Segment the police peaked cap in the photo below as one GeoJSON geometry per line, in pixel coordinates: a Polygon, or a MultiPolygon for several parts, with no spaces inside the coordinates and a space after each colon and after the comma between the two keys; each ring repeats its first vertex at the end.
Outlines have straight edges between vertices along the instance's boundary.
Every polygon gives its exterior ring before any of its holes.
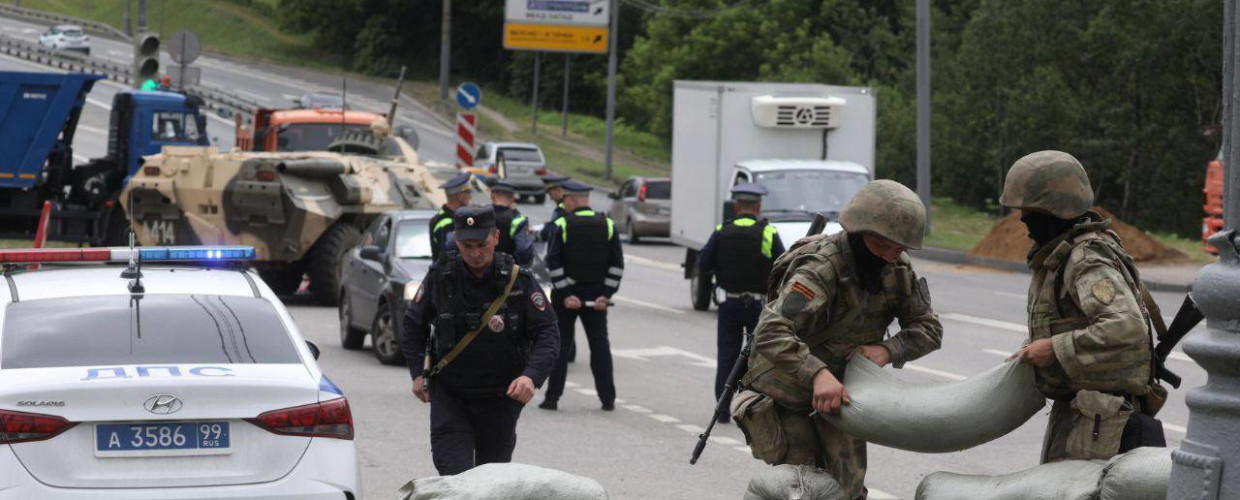
{"type": "Polygon", "coordinates": [[[453,217],[455,235],[454,239],[458,241],[475,240],[483,240],[496,229],[494,209],[489,206],[480,207],[474,206],[466,206],[458,209],[454,212],[453,217]]]}
{"type": "Polygon", "coordinates": [[[564,182],[562,186],[565,191],[571,194],[583,195],[588,193],[593,190],[593,187],[583,183],[569,180],[564,182]]]}
{"type": "Polygon", "coordinates": [[[553,173],[550,172],[541,178],[543,182],[548,186],[546,187],[552,187],[560,185],[571,178],[571,177],[553,173]]]}
{"type": "Polygon", "coordinates": [[[504,180],[497,180],[492,183],[490,187],[492,192],[499,192],[516,193],[517,189],[516,185],[508,181],[504,180]]]}
{"type": "Polygon", "coordinates": [[[731,188],[732,199],[738,201],[760,201],[762,196],[768,195],[768,190],[760,184],[752,183],[742,183],[731,188]]]}
{"type": "Polygon", "coordinates": [[[468,173],[462,173],[449,180],[439,187],[444,190],[446,194],[451,195],[469,190],[469,181],[472,175],[468,173]]]}

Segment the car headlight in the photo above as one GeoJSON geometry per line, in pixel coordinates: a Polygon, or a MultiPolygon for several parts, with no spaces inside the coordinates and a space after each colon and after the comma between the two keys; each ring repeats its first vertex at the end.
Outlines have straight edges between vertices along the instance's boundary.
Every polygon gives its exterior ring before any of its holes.
{"type": "Polygon", "coordinates": [[[407,302],[412,301],[420,288],[421,283],[418,281],[411,281],[406,283],[404,287],[404,300],[407,302]]]}

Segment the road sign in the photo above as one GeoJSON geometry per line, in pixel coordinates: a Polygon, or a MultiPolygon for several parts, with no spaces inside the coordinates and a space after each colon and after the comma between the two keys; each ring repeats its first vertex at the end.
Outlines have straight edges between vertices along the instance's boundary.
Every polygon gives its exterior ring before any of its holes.
{"type": "Polygon", "coordinates": [[[187,30],[179,30],[171,35],[167,47],[170,56],[175,62],[185,65],[194,62],[201,54],[201,45],[199,39],[194,33],[187,30]]]}
{"type": "Polygon", "coordinates": [[[505,10],[506,21],[510,22],[534,24],[557,24],[583,26],[607,26],[609,22],[609,16],[611,0],[506,0],[505,10]]]}
{"type": "Polygon", "coordinates": [[[471,82],[461,83],[458,87],[456,94],[456,99],[459,105],[466,110],[472,109],[480,104],[481,98],[481,91],[479,86],[471,82]]]}
{"type": "Polygon", "coordinates": [[[608,31],[607,27],[558,25],[546,25],[509,22],[505,24],[503,42],[504,48],[510,50],[522,50],[560,52],[595,53],[606,53],[608,49],[608,31]]]}
{"type": "Polygon", "coordinates": [[[168,68],[167,72],[170,77],[172,87],[184,89],[183,88],[200,85],[201,76],[201,68],[180,65],[168,68]]]}
{"type": "Polygon", "coordinates": [[[458,138],[455,163],[457,169],[468,167],[472,167],[474,163],[474,158],[476,131],[476,114],[472,112],[457,112],[457,126],[458,138]]]}

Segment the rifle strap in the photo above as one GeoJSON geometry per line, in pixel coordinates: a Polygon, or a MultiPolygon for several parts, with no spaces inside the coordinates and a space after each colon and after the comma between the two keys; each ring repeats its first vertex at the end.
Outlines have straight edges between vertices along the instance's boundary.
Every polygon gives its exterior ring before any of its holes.
{"type": "Polygon", "coordinates": [[[504,290],[489,306],[483,316],[485,320],[480,322],[479,326],[465,335],[432,369],[431,376],[438,374],[458,356],[487,326],[491,317],[495,315],[506,300],[517,280],[520,269],[518,265],[513,263],[509,279],[504,290]]]}

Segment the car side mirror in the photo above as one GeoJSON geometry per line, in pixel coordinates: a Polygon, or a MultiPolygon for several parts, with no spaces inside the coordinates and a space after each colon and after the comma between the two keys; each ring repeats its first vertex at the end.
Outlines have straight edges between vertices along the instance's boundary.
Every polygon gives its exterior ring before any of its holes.
{"type": "Polygon", "coordinates": [[[360,253],[360,257],[365,260],[380,261],[382,253],[378,246],[368,245],[361,248],[360,253]]]}
{"type": "Polygon", "coordinates": [[[321,354],[320,348],[312,341],[306,340],[306,344],[311,353],[315,360],[318,360],[321,354]]]}

